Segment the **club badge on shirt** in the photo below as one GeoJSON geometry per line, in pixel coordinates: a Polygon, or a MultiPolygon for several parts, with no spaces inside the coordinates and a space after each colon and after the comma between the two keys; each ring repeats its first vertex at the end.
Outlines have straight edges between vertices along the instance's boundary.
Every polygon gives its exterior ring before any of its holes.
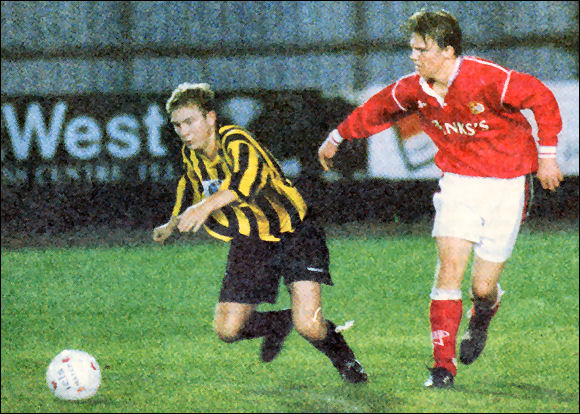
{"type": "Polygon", "coordinates": [[[468,105],[471,112],[475,115],[479,114],[485,111],[485,108],[483,104],[471,101],[468,105]]]}
{"type": "Polygon", "coordinates": [[[206,180],[202,182],[202,185],[204,190],[204,194],[206,198],[218,191],[222,183],[222,180],[216,179],[212,179],[214,180],[206,180]]]}

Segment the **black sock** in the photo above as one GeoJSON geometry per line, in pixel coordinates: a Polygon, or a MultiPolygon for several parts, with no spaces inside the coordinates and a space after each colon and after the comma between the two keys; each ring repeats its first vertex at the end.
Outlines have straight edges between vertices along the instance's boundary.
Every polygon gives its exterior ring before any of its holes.
{"type": "Polygon", "coordinates": [[[291,309],[284,309],[286,310],[263,312],[254,311],[246,324],[239,334],[237,340],[242,340],[262,337],[279,330],[283,328],[292,318],[291,309]]]}
{"type": "Polygon", "coordinates": [[[487,330],[491,321],[497,310],[497,308],[494,308],[495,302],[492,303],[487,301],[482,300],[476,297],[474,301],[474,307],[475,311],[471,318],[470,323],[471,326],[476,327],[483,330],[487,330]]]}
{"type": "Polygon", "coordinates": [[[332,362],[335,367],[342,365],[346,361],[355,359],[355,356],[353,352],[346,342],[343,336],[335,331],[336,325],[329,320],[326,320],[327,328],[327,334],[324,339],[316,341],[309,340],[310,343],[317,349],[326,355],[332,362]]]}

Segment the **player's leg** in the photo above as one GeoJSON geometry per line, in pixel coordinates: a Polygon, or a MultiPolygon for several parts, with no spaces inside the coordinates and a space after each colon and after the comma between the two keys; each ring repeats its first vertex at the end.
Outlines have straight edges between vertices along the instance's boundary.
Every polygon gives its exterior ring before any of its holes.
{"type": "MultiPolygon", "coordinates": [[[[280,276],[269,268],[269,260],[275,249],[275,245],[263,241],[243,238],[245,239],[235,239],[231,242],[227,265],[214,320],[214,327],[219,337],[226,342],[262,337],[266,338],[264,342],[266,346],[272,338],[278,338],[281,332],[285,338],[292,329],[292,318],[290,309],[266,312],[260,312],[255,310],[260,303],[275,303],[278,293],[279,282],[280,276]]],[[[268,362],[274,357],[265,350],[263,344],[261,355],[264,362],[268,362]]]]}
{"type": "Polygon", "coordinates": [[[494,262],[483,259],[476,254],[475,253],[472,269],[472,295],[479,300],[495,304],[498,299],[499,291],[500,291],[498,283],[505,264],[505,262],[494,262]]]}
{"type": "Polygon", "coordinates": [[[456,350],[456,338],[462,315],[462,305],[461,284],[466,267],[471,256],[473,243],[466,240],[450,237],[436,237],[438,253],[438,263],[434,285],[431,292],[430,313],[431,334],[433,349],[434,364],[430,376],[424,385],[428,387],[438,387],[443,388],[453,385],[453,379],[457,373],[456,350]]]}
{"type": "Polygon", "coordinates": [[[366,374],[340,332],[336,332],[336,324],[323,318],[321,299],[321,284],[333,285],[329,270],[329,253],[324,232],[310,217],[306,217],[302,224],[298,227],[294,233],[285,235],[281,243],[281,247],[277,260],[284,275],[285,282],[291,296],[293,317],[294,323],[298,332],[314,346],[328,357],[346,382],[366,382],[367,378],[366,374]]]}
{"type": "Polygon", "coordinates": [[[288,309],[279,311],[259,312],[254,310],[257,305],[229,302],[219,302],[216,307],[214,319],[214,329],[220,339],[225,342],[230,343],[235,341],[269,336],[278,332],[282,326],[287,335],[292,328],[291,310],[288,309]]]}
{"type": "Polygon", "coordinates": [[[289,287],[292,303],[292,315],[295,327],[299,334],[308,340],[317,341],[324,339],[327,335],[327,326],[322,314],[321,301],[321,288],[320,284],[312,281],[297,281],[292,283],[289,287]]]}
{"type": "Polygon", "coordinates": [[[483,220],[484,224],[481,239],[474,247],[475,256],[473,267],[472,296],[473,306],[470,312],[470,320],[468,328],[462,339],[460,346],[460,361],[465,364],[471,364],[481,353],[486,344],[489,325],[492,319],[497,313],[503,292],[499,286],[498,282],[504,268],[504,264],[511,255],[516,242],[522,220],[525,215],[527,206],[531,197],[531,181],[522,176],[511,179],[499,180],[493,180],[487,193],[490,200],[489,207],[484,213],[483,220]]]}
{"type": "Polygon", "coordinates": [[[229,343],[234,342],[240,339],[240,334],[246,325],[255,309],[256,305],[231,302],[219,302],[216,307],[214,318],[214,329],[219,338],[223,341],[229,343]]]}
{"type": "Polygon", "coordinates": [[[336,326],[332,321],[324,319],[321,304],[321,286],[318,282],[301,280],[294,282],[289,286],[292,302],[293,321],[297,331],[317,349],[326,355],[337,369],[344,381],[354,383],[367,382],[367,376],[352,350],[346,342],[342,334],[336,331],[336,326]]]}
{"type": "Polygon", "coordinates": [[[476,255],[474,259],[471,297],[473,305],[469,313],[470,318],[468,327],[462,338],[460,346],[460,361],[464,364],[469,365],[480,355],[484,348],[487,340],[487,334],[490,323],[499,308],[503,292],[498,282],[504,266],[504,262],[491,262],[483,259],[476,255]]]}
{"type": "Polygon", "coordinates": [[[434,286],[431,291],[430,316],[434,363],[430,376],[424,385],[428,387],[439,387],[443,388],[451,386],[457,371],[456,358],[456,336],[462,316],[462,304],[461,285],[465,270],[470,259],[474,243],[480,240],[482,228],[482,221],[479,207],[486,198],[478,179],[449,173],[445,173],[439,181],[440,190],[433,195],[435,214],[432,235],[436,240],[438,253],[438,260],[434,286]]]}

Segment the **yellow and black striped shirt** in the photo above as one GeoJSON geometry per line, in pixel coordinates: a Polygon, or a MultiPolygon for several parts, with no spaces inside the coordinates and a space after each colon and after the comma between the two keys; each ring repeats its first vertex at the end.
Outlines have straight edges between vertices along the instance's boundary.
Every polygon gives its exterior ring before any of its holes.
{"type": "Polygon", "coordinates": [[[248,131],[236,125],[229,125],[219,128],[218,135],[219,144],[218,155],[214,160],[210,160],[200,152],[190,150],[183,146],[182,153],[184,172],[178,183],[176,201],[172,215],[180,215],[185,193],[189,189],[193,192],[193,205],[219,190],[231,190],[238,196],[236,201],[212,213],[203,226],[212,237],[227,241],[239,235],[257,237],[265,241],[279,241],[282,233],[293,232],[298,224],[304,219],[307,209],[304,199],[288,178],[285,177],[278,163],[269,151],[258,143],[248,131]]]}

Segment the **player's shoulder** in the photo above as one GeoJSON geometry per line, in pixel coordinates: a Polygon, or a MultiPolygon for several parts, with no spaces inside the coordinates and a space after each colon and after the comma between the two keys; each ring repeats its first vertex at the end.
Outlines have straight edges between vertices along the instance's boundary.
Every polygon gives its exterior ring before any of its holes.
{"type": "Polygon", "coordinates": [[[419,74],[417,72],[413,72],[402,76],[395,81],[394,84],[396,86],[402,85],[407,86],[419,86],[420,78],[421,78],[419,74]]]}
{"type": "Polygon", "coordinates": [[[226,125],[218,127],[218,132],[220,136],[222,142],[226,147],[235,141],[243,141],[254,146],[256,143],[252,133],[245,128],[241,126],[231,124],[233,125],[226,125]]]}
{"type": "Polygon", "coordinates": [[[218,133],[222,139],[227,138],[238,138],[236,139],[244,138],[248,138],[253,136],[248,130],[241,126],[232,124],[233,125],[223,125],[218,128],[218,133]]]}
{"type": "Polygon", "coordinates": [[[248,131],[243,127],[239,125],[231,124],[227,125],[220,125],[218,128],[218,134],[219,132],[220,136],[237,134],[245,135],[243,134],[249,134],[249,131],[248,131]]]}
{"type": "Polygon", "coordinates": [[[377,95],[386,95],[397,94],[403,91],[412,91],[420,89],[420,76],[417,72],[413,72],[402,76],[393,82],[386,86],[381,88],[377,95]]]}
{"type": "Polygon", "coordinates": [[[463,56],[461,63],[461,70],[463,70],[481,75],[490,75],[505,76],[509,74],[511,70],[492,61],[491,60],[475,56],[463,56]]]}

